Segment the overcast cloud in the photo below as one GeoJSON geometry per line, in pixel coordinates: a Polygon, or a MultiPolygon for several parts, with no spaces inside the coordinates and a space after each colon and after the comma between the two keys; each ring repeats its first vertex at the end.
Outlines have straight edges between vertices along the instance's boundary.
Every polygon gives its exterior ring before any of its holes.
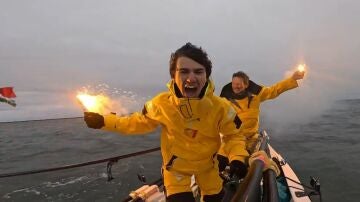
{"type": "Polygon", "coordinates": [[[168,63],[170,53],[189,41],[204,48],[210,56],[214,64],[213,77],[218,93],[222,86],[230,81],[232,73],[239,70],[246,71],[254,81],[266,85],[270,85],[284,78],[286,73],[294,69],[297,64],[305,62],[310,70],[299,88],[287,93],[264,106],[264,114],[281,121],[292,121],[305,120],[329,107],[334,100],[360,98],[359,86],[360,66],[359,54],[360,50],[360,1],[333,0],[305,1],[233,1],[204,0],[196,1],[150,0],[124,0],[120,1],[70,0],[34,0],[30,1],[6,0],[0,2],[0,86],[14,86],[18,96],[16,100],[18,107],[14,108],[5,104],[0,104],[0,121],[8,121],[76,116],[81,115],[81,109],[73,99],[77,90],[84,86],[105,83],[111,87],[134,92],[141,101],[165,89],[165,83],[169,80],[168,63]]]}

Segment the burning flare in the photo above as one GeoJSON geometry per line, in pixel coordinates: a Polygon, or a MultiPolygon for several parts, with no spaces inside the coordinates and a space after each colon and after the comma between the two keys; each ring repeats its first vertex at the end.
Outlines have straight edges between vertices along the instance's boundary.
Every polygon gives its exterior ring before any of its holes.
{"type": "Polygon", "coordinates": [[[86,93],[78,93],[78,95],[76,96],[79,101],[84,108],[85,111],[94,112],[102,114],[106,113],[104,112],[109,109],[110,102],[109,98],[103,95],[90,95],[86,93]]]}
{"type": "Polygon", "coordinates": [[[297,70],[301,72],[304,72],[305,70],[305,64],[299,64],[297,70]]]}

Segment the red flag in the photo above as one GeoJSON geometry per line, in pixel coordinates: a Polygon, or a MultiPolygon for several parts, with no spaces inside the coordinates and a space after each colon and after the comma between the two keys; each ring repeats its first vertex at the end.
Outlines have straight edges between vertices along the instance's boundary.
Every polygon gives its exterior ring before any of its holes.
{"type": "Polygon", "coordinates": [[[15,98],[16,96],[13,90],[13,87],[3,87],[5,88],[0,88],[0,94],[5,97],[8,98],[15,98]]]}

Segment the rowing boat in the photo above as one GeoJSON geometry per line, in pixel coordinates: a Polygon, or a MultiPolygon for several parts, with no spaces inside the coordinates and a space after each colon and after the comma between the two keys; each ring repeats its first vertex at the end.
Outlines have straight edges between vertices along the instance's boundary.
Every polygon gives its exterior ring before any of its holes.
{"type": "MultiPolygon", "coordinates": [[[[320,185],[319,181],[314,178],[311,179],[310,186],[303,185],[289,164],[269,143],[269,136],[264,130],[260,135],[256,150],[264,150],[277,164],[281,172],[280,176],[276,176],[274,171],[270,170],[263,172],[263,162],[255,160],[252,165],[250,165],[249,171],[246,177],[240,180],[236,179],[232,179],[228,180],[224,187],[225,191],[225,195],[222,202],[236,202],[240,201],[257,202],[263,201],[270,202],[308,202],[315,201],[309,197],[312,196],[319,196],[321,202],[320,185]]],[[[167,200],[161,188],[162,183],[157,182],[157,184],[144,185],[136,190],[131,192],[125,201],[163,202],[167,200]]],[[[195,197],[200,202],[198,187],[193,177],[192,189],[195,197]]]]}

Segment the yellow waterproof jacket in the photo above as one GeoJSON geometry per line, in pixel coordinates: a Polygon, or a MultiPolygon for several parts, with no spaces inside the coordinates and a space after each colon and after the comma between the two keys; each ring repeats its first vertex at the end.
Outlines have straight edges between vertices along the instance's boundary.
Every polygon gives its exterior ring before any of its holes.
{"type": "MultiPolygon", "coordinates": [[[[221,96],[226,98],[231,101],[232,105],[237,112],[238,115],[242,121],[242,129],[241,134],[247,137],[247,142],[254,142],[258,135],[259,126],[260,104],[266,100],[273,99],[277,97],[282,93],[288,90],[298,87],[297,81],[291,78],[288,78],[273,85],[269,87],[263,86],[258,86],[250,92],[250,95],[240,99],[233,98],[230,94],[223,93],[226,89],[225,90],[225,86],[222,91],[221,96]]],[[[221,148],[219,153],[226,156],[221,148]]],[[[231,87],[231,82],[228,87],[228,91],[231,87]]],[[[254,85],[258,84],[252,83],[254,85]]]]}
{"type": "Polygon", "coordinates": [[[105,120],[104,130],[115,131],[125,134],[141,134],[148,133],[154,130],[159,126],[162,126],[161,137],[161,149],[164,167],[168,169],[170,167],[180,172],[196,173],[214,166],[214,156],[217,152],[220,146],[221,142],[219,134],[223,134],[224,138],[224,151],[228,154],[230,161],[235,160],[239,160],[243,162],[248,155],[245,144],[245,137],[240,134],[241,121],[236,114],[235,110],[227,100],[214,95],[214,88],[213,83],[209,81],[203,98],[178,98],[175,93],[174,81],[172,79],[167,85],[170,91],[161,93],[146,103],[142,113],[137,112],[127,117],[119,117],[112,114],[104,116],[105,120]]]}

